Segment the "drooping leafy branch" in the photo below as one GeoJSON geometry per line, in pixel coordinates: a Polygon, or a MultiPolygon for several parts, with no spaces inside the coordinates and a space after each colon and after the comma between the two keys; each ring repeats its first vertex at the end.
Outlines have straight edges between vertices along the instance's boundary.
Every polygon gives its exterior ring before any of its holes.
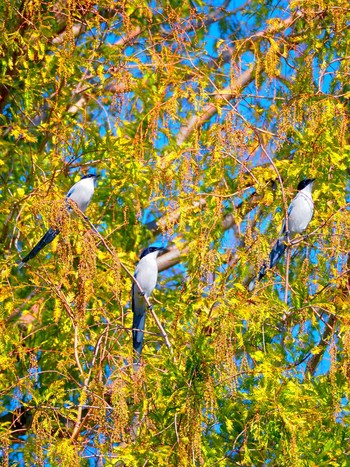
{"type": "Polygon", "coordinates": [[[233,6],[231,2],[113,2],[12,1],[1,5],[2,27],[0,104],[1,112],[1,270],[0,365],[1,377],[0,452],[5,466],[24,460],[29,464],[88,465],[89,460],[128,465],[311,465],[346,465],[349,380],[349,292],[348,139],[349,9],[346,1],[317,2],[273,2],[249,1],[233,6]],[[170,252],[159,258],[160,286],[152,303],[160,323],[147,319],[143,365],[135,375],[131,343],[130,278],[120,269],[121,262],[131,272],[141,248],[154,241],[170,244],[170,252]],[[299,179],[315,175],[315,214],[305,237],[294,239],[289,265],[284,260],[252,292],[247,289],[276,238],[299,179]],[[79,218],[69,219],[61,236],[26,269],[18,272],[15,261],[34,243],[54,217],[66,187],[87,170],[98,170],[102,177],[89,210],[89,223],[79,218]],[[164,343],[165,336],[172,348],[172,355],[164,343]]]}

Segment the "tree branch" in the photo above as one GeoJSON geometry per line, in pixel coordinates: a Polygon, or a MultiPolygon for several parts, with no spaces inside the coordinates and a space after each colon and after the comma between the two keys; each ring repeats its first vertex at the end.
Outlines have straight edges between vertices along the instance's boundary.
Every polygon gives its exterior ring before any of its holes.
{"type": "MultiPolygon", "coordinates": [[[[230,100],[238,96],[243,88],[252,82],[255,77],[256,66],[254,64],[244,72],[224,89],[222,90],[218,90],[214,98],[214,102],[210,102],[205,106],[200,115],[190,117],[186,123],[182,125],[177,135],[176,139],[177,145],[182,145],[187,138],[198,128],[202,126],[207,121],[217,112],[217,110],[230,100]]],[[[297,13],[280,22],[279,26],[274,26],[268,25],[265,30],[260,31],[252,36],[249,40],[254,41],[266,35],[270,35],[287,29],[299,18],[300,13],[297,13]]],[[[258,72],[262,73],[263,69],[258,72]]]]}
{"type": "Polygon", "coordinates": [[[200,115],[191,116],[186,124],[181,127],[176,137],[176,141],[178,145],[182,145],[187,138],[198,128],[200,127],[214,115],[217,113],[218,108],[225,104],[227,99],[229,100],[237,96],[240,92],[241,88],[246,86],[253,81],[255,66],[253,66],[241,74],[236,80],[223,90],[217,93],[218,94],[214,97],[215,101],[206,105],[200,115]]]}

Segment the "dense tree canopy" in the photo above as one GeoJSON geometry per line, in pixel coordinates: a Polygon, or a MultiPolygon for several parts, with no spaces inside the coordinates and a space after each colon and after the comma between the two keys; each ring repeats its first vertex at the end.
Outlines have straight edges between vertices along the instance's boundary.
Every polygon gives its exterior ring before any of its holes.
{"type": "Polygon", "coordinates": [[[103,1],[77,0],[9,0],[1,2],[0,97],[0,176],[1,300],[0,325],[0,458],[3,465],[229,466],[347,466],[349,461],[350,312],[349,307],[349,138],[350,10],[348,1],[206,0],[103,1]],[[134,369],[131,336],[130,276],[142,248],[153,243],[167,245],[170,251],[159,258],[159,285],[152,299],[154,313],[148,313],[141,367],[134,369]],[[277,237],[299,180],[316,176],[314,188],[315,214],[304,236],[297,236],[285,259],[259,283],[254,279],[277,237]],[[16,265],[64,210],[64,194],[84,174],[97,171],[101,176],[86,215],[63,216],[60,235],[23,269],[16,265]]]}

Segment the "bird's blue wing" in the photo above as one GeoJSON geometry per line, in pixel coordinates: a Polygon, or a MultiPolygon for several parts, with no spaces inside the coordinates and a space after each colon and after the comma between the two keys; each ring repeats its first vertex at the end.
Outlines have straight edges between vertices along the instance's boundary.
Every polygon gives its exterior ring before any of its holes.
{"type": "Polygon", "coordinates": [[[284,253],[286,249],[286,244],[283,240],[279,239],[278,239],[270,253],[269,258],[270,256],[270,268],[274,267],[277,263],[284,253]]]}
{"type": "Polygon", "coordinates": [[[259,271],[258,277],[258,281],[262,281],[261,280],[264,276],[266,273],[267,265],[265,261],[264,262],[259,271]]]}
{"type": "Polygon", "coordinates": [[[133,282],[132,289],[132,300],[133,322],[133,329],[132,333],[133,339],[133,347],[136,353],[140,356],[142,351],[144,335],[145,324],[146,314],[146,305],[144,299],[140,296],[141,300],[135,299],[135,295],[139,293],[138,289],[133,282]]]}
{"type": "MultiPolygon", "coordinates": [[[[294,206],[293,201],[292,201],[288,208],[288,217],[290,216],[293,210],[294,206]]],[[[284,234],[286,233],[285,219],[283,219],[283,221],[281,233],[284,234]]]]}
{"type": "Polygon", "coordinates": [[[75,190],[75,185],[72,187],[71,188],[67,194],[66,197],[67,198],[71,197],[71,196],[75,190]]]}
{"type": "MultiPolygon", "coordinates": [[[[76,183],[69,191],[66,196],[66,200],[71,197],[76,190],[76,183]]],[[[70,202],[66,202],[66,207],[69,213],[72,214],[73,210],[72,206],[71,206],[70,202]]]]}
{"type": "Polygon", "coordinates": [[[294,207],[294,203],[292,201],[288,208],[288,216],[290,215],[294,207]]]}
{"type": "MultiPolygon", "coordinates": [[[[270,260],[270,264],[269,267],[270,269],[274,267],[277,263],[284,253],[286,249],[286,243],[282,240],[284,239],[278,239],[271,251],[269,256],[270,260]]],[[[260,269],[258,276],[258,281],[259,281],[263,278],[266,273],[267,266],[266,262],[264,262],[260,269]]]]}

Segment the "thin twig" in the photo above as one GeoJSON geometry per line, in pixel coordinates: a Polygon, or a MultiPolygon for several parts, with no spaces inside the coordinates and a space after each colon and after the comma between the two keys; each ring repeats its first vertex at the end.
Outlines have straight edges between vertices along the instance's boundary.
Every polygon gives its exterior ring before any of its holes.
{"type": "MultiPolygon", "coordinates": [[[[91,379],[92,371],[95,365],[100,346],[104,336],[108,332],[109,328],[108,325],[103,331],[99,337],[95,346],[93,358],[90,367],[89,372],[87,376],[84,381],[82,389],[82,393],[87,393],[88,386],[91,379]]],[[[92,409],[90,407],[87,412],[87,413],[83,419],[82,418],[83,412],[83,408],[87,408],[81,403],[78,408],[77,414],[77,418],[71,438],[73,440],[75,440],[81,431],[92,409]]]]}
{"type": "Polygon", "coordinates": [[[284,301],[287,305],[288,301],[288,297],[289,281],[289,275],[290,259],[290,255],[291,251],[289,247],[290,246],[287,246],[286,259],[286,265],[285,280],[285,284],[284,301]]]}
{"type": "Polygon", "coordinates": [[[78,325],[72,320],[73,321],[74,333],[74,353],[77,366],[81,375],[83,376],[84,372],[79,359],[78,352],[78,325]]]}

